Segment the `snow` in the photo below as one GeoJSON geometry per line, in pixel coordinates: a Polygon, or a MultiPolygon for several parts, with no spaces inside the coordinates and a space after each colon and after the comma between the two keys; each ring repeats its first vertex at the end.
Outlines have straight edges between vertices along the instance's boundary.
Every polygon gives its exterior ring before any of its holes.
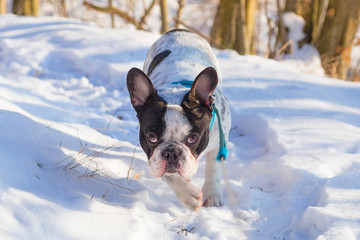
{"type": "MultiPolygon", "coordinates": [[[[331,79],[322,76],[306,74],[288,64],[253,56],[241,56],[230,50],[215,50],[223,75],[223,87],[231,106],[233,124],[228,145],[231,153],[224,166],[229,179],[222,181],[225,204],[222,208],[203,208],[195,213],[184,209],[166,184],[150,175],[147,169],[147,159],[139,145],[137,121],[125,85],[125,76],[131,67],[142,67],[147,50],[160,35],[138,31],[105,29],[73,19],[18,17],[3,14],[0,18],[0,199],[0,239],[319,239],[360,239],[360,84],[331,79]]],[[[202,186],[204,163],[202,159],[197,175],[191,179],[198,188],[202,186]]]]}
{"type": "Polygon", "coordinates": [[[305,37],[305,33],[303,31],[305,24],[305,20],[301,17],[292,12],[286,12],[282,14],[283,21],[285,26],[288,30],[288,40],[292,48],[292,52],[284,56],[282,60],[290,66],[298,69],[305,73],[309,73],[319,75],[325,75],[323,68],[322,68],[320,56],[316,48],[310,44],[303,44],[300,48],[298,43],[305,37]]]}

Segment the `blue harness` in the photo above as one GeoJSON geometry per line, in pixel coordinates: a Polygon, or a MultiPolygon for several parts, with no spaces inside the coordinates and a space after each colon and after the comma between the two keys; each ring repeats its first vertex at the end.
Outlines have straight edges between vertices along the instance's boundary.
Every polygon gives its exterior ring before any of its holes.
{"type": "MultiPolygon", "coordinates": [[[[212,114],[212,118],[209,125],[209,129],[211,130],[213,126],[215,120],[215,116],[216,116],[218,120],[219,134],[220,141],[219,146],[219,151],[217,157],[217,161],[222,161],[226,160],[229,151],[228,150],[226,147],[226,145],[225,134],[224,134],[221,122],[219,111],[215,103],[215,101],[212,101],[212,107],[213,109],[212,114]]],[[[172,84],[180,84],[185,87],[190,88],[191,88],[193,81],[185,80],[181,81],[172,82],[172,84]]]]}

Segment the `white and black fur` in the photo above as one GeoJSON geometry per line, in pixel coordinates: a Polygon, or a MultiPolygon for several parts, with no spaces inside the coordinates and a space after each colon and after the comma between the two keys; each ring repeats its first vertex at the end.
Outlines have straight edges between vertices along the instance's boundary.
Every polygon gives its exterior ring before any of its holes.
{"type": "Polygon", "coordinates": [[[212,96],[215,95],[217,107],[220,113],[223,129],[227,140],[230,127],[230,113],[227,101],[222,92],[222,85],[219,64],[208,43],[196,34],[185,30],[174,30],[165,34],[153,44],[148,53],[143,68],[144,72],[137,68],[132,68],[127,74],[127,84],[133,106],[136,111],[140,126],[140,143],[149,160],[149,172],[156,177],[161,177],[171,186],[179,200],[186,208],[197,211],[201,206],[222,206],[222,196],[220,187],[221,171],[221,163],[216,158],[219,148],[219,136],[218,121],[217,117],[210,131],[209,126],[212,117],[212,96]],[[196,173],[198,166],[198,160],[205,154],[206,159],[205,180],[202,191],[193,185],[189,179],[196,173]],[[180,84],[173,83],[185,80],[194,81],[190,89],[180,84]]]}

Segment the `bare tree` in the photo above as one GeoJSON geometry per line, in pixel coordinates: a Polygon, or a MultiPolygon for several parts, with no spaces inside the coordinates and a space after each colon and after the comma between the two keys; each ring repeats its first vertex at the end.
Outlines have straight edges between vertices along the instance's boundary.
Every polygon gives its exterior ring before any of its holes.
{"type": "Polygon", "coordinates": [[[347,73],[350,63],[351,58],[350,55],[354,39],[360,19],[360,0],[344,0],[340,1],[336,0],[287,0],[285,8],[288,11],[292,11],[304,18],[306,23],[304,29],[306,36],[301,42],[300,44],[307,43],[313,44],[319,51],[323,67],[325,71],[329,76],[343,79],[347,79],[347,73]]]}
{"type": "Polygon", "coordinates": [[[19,15],[25,15],[38,16],[39,2],[39,0],[14,0],[13,3],[13,13],[19,15]]]}
{"type": "Polygon", "coordinates": [[[180,24],[180,22],[179,22],[181,19],[182,12],[185,5],[186,0],[178,0],[178,3],[179,7],[178,5],[177,16],[175,22],[176,22],[175,24],[175,28],[179,28],[180,24]]]}
{"type": "Polygon", "coordinates": [[[7,0],[0,0],[0,14],[3,14],[7,12],[7,0]]]}
{"type": "Polygon", "coordinates": [[[249,54],[254,53],[255,48],[254,43],[255,13],[257,4],[257,0],[241,0],[237,1],[231,0],[221,0],[219,4],[217,12],[211,32],[211,36],[215,41],[216,43],[224,46],[230,48],[234,49],[241,54],[249,54]]]}
{"type": "MultiPolygon", "coordinates": [[[[145,26],[146,19],[153,8],[157,0],[153,0],[150,5],[146,8],[145,8],[143,16],[138,20],[134,17],[129,14],[128,12],[113,6],[111,0],[109,0],[109,6],[105,7],[100,7],[95,5],[91,3],[86,0],[84,0],[83,5],[93,9],[97,11],[110,14],[113,22],[114,15],[116,15],[120,17],[125,21],[133,25],[138,29],[143,30],[145,29],[144,24],[145,26]]],[[[112,26],[116,25],[114,24],[116,23],[112,22],[112,26]]]]}
{"type": "Polygon", "coordinates": [[[160,0],[161,17],[162,26],[161,29],[161,33],[165,33],[165,32],[169,31],[168,13],[167,6],[167,1],[165,0],[160,0]]]}
{"type": "Polygon", "coordinates": [[[330,0],[329,2],[327,14],[322,27],[320,35],[315,43],[322,59],[322,64],[325,70],[329,75],[343,79],[347,79],[347,71],[350,65],[352,44],[356,33],[359,22],[360,10],[360,1],[356,0],[346,0],[340,1],[330,0]]]}

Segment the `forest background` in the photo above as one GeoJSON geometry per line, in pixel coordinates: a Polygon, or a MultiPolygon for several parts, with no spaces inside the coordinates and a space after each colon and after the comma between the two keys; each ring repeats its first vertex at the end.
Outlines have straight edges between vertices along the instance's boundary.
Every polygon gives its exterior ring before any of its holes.
{"type": "Polygon", "coordinates": [[[305,72],[325,74],[331,77],[352,81],[360,81],[360,51],[353,50],[360,46],[360,35],[358,30],[360,15],[360,1],[353,0],[214,0],[74,0],[0,0],[0,14],[10,12],[19,15],[70,17],[92,22],[104,27],[123,28],[134,28],[147,31],[163,33],[173,28],[186,28],[198,33],[209,41],[216,48],[231,48],[242,54],[253,54],[280,61],[286,59],[302,59],[313,58],[314,52],[311,48],[310,53],[308,46],[313,46],[321,64],[321,70],[315,69],[320,67],[312,61],[306,62],[307,66],[303,68],[305,72]],[[294,18],[289,18],[289,14],[297,14],[297,22],[294,26],[294,18]],[[301,28],[301,32],[294,32],[293,26],[301,28]]]}

